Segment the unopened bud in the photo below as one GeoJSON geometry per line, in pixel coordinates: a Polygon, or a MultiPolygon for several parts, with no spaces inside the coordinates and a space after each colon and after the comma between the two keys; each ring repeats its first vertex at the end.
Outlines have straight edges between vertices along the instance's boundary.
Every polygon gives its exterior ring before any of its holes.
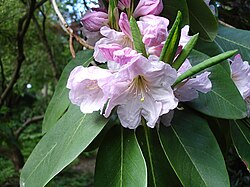
{"type": "Polygon", "coordinates": [[[118,3],[118,7],[120,10],[124,10],[125,8],[129,8],[130,6],[131,0],[119,0],[118,3]]]}
{"type": "Polygon", "coordinates": [[[108,23],[108,14],[106,12],[98,11],[94,11],[92,12],[87,12],[83,17],[81,20],[81,22],[84,28],[88,30],[88,31],[95,32],[100,30],[100,28],[108,23]]]}
{"type": "Polygon", "coordinates": [[[154,15],[158,15],[162,12],[163,8],[163,4],[162,0],[140,0],[139,3],[136,8],[133,14],[134,18],[147,15],[151,14],[154,15]]]}

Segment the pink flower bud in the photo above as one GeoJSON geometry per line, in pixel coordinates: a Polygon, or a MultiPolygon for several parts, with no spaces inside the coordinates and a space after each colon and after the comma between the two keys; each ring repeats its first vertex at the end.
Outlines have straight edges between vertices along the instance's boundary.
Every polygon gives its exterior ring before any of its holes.
{"type": "Polygon", "coordinates": [[[84,28],[89,31],[94,32],[99,31],[101,27],[107,24],[108,22],[108,14],[104,12],[100,11],[94,11],[92,12],[87,12],[83,17],[81,20],[81,22],[84,28]]]}
{"type": "Polygon", "coordinates": [[[131,0],[119,0],[118,3],[118,7],[120,10],[124,10],[125,8],[129,8],[130,6],[131,0]]]}
{"type": "Polygon", "coordinates": [[[139,3],[136,8],[133,15],[134,17],[138,17],[147,15],[151,14],[155,15],[159,15],[162,11],[163,9],[163,5],[162,0],[140,0],[139,3]]]}

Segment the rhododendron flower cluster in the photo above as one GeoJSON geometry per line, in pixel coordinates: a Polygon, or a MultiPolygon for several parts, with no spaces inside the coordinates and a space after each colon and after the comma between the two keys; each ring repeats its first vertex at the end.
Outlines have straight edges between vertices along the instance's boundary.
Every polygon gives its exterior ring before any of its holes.
{"type": "MultiPolygon", "coordinates": [[[[134,129],[141,123],[142,117],[146,120],[147,126],[153,128],[161,116],[169,113],[171,117],[173,112],[168,113],[177,107],[179,101],[189,101],[198,97],[198,91],[205,93],[209,91],[212,86],[208,77],[210,73],[206,72],[184,81],[176,87],[172,88],[178,76],[193,66],[186,60],[178,71],[173,68],[159,59],[162,49],[169,34],[169,20],[163,17],[158,16],[161,12],[163,8],[162,0],[150,1],[141,0],[133,13],[133,17],[139,17],[137,23],[142,36],[142,41],[145,45],[146,51],[148,57],[143,56],[134,49],[134,44],[129,21],[128,16],[125,12],[121,12],[118,23],[119,29],[110,28],[107,23],[108,15],[104,12],[89,12],[83,17],[82,21],[85,30],[100,34],[100,37],[95,44],[94,51],[94,59],[100,63],[107,63],[109,69],[103,69],[99,67],[87,67],[78,66],[72,71],[68,80],[67,86],[70,90],[69,97],[72,103],[78,105],[83,113],[89,113],[100,110],[105,117],[109,117],[112,111],[116,106],[118,116],[122,125],[127,128],[134,129]]],[[[176,54],[177,57],[184,46],[188,43],[190,36],[188,36],[189,26],[185,26],[181,31],[180,40],[176,54]]],[[[130,7],[130,1],[119,1],[118,6],[121,10],[130,7]]],[[[91,34],[85,36],[92,38],[91,34]]]]}

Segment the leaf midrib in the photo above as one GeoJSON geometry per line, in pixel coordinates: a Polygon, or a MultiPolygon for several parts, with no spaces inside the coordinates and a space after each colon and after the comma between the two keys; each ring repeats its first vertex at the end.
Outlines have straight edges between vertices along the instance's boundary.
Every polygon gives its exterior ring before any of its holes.
{"type": "Polygon", "coordinates": [[[200,174],[199,170],[194,163],[195,163],[192,159],[192,158],[189,153],[186,149],[183,143],[179,137],[177,132],[175,130],[173,126],[171,126],[171,128],[173,131],[177,138],[180,143],[180,144],[183,148],[183,149],[186,153],[191,162],[192,164],[193,162],[193,165],[196,170],[198,174],[199,177],[200,175],[201,180],[204,182],[205,186],[209,186],[206,184],[206,182],[202,176],[200,174]]]}

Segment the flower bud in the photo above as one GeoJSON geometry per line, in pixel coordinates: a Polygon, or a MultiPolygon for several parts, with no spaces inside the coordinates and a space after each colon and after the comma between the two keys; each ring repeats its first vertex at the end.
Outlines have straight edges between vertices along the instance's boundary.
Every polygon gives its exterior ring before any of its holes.
{"type": "Polygon", "coordinates": [[[83,17],[81,20],[81,22],[84,28],[89,31],[91,32],[95,32],[100,30],[100,28],[108,23],[108,14],[104,12],[100,11],[94,11],[92,12],[87,12],[83,17]]]}
{"type": "Polygon", "coordinates": [[[156,15],[158,15],[162,12],[163,8],[163,4],[162,0],[140,0],[139,3],[136,8],[133,14],[134,17],[138,17],[147,15],[151,14],[156,15]]]}
{"type": "Polygon", "coordinates": [[[118,7],[120,10],[124,10],[125,8],[129,8],[130,6],[131,0],[119,0],[118,3],[118,7]]]}

